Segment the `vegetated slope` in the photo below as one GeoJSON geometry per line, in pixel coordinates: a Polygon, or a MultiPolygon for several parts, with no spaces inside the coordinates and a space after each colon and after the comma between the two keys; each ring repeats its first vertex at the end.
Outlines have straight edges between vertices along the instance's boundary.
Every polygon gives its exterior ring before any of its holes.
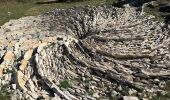
{"type": "Polygon", "coordinates": [[[12,19],[16,19],[27,16],[36,16],[40,14],[44,13],[50,10],[51,9],[57,8],[60,9],[66,9],[77,6],[90,5],[99,5],[101,3],[105,3],[105,1],[103,0],[88,0],[81,2],[72,2],[70,3],[66,2],[52,3],[54,2],[50,3],[45,3],[44,5],[42,1],[46,1],[44,0],[4,0],[0,0],[0,26],[12,19]],[[38,3],[42,3],[43,4],[38,4],[38,3]]]}
{"type": "Polygon", "coordinates": [[[141,98],[152,98],[153,96],[166,95],[166,91],[164,91],[164,87],[169,79],[170,74],[169,63],[170,58],[169,45],[169,29],[164,28],[164,23],[155,20],[155,16],[145,16],[134,8],[127,5],[125,8],[118,8],[110,6],[103,6],[91,7],[90,6],[68,9],[69,10],[56,9],[39,16],[33,17],[27,17],[11,21],[5,24],[1,27],[1,36],[0,40],[1,52],[1,61],[0,69],[1,77],[4,82],[0,82],[3,85],[10,83],[13,89],[20,89],[14,92],[16,94],[20,94],[20,98],[35,99],[40,98],[44,98],[48,99],[53,98],[57,100],[62,99],[72,100],[89,99],[113,99],[113,97],[119,97],[132,95],[141,98]]]}

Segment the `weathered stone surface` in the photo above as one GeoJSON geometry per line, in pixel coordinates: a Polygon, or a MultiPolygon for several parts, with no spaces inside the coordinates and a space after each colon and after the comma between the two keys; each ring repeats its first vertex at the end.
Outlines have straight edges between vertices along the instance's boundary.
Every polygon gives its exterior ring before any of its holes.
{"type": "Polygon", "coordinates": [[[0,67],[0,76],[4,75],[3,74],[3,68],[0,67]]]}
{"type": "Polygon", "coordinates": [[[27,80],[23,73],[20,71],[18,71],[17,74],[16,79],[17,77],[16,82],[17,84],[20,88],[25,90],[26,89],[25,86],[27,80]]]}
{"type": "Polygon", "coordinates": [[[16,84],[12,84],[12,87],[15,91],[16,89],[16,84]]]}
{"type": "Polygon", "coordinates": [[[47,42],[43,43],[38,46],[37,52],[41,52],[41,51],[47,44],[47,42]]]}
{"type": "Polygon", "coordinates": [[[124,95],[123,100],[138,100],[138,98],[137,97],[129,96],[125,96],[124,95]]]}
{"type": "Polygon", "coordinates": [[[32,56],[33,50],[34,49],[29,50],[25,53],[24,58],[25,60],[29,60],[32,56]]]}
{"type": "Polygon", "coordinates": [[[24,71],[25,67],[26,68],[29,61],[28,61],[24,59],[23,59],[19,68],[20,68],[21,71],[24,71]]]}
{"type": "Polygon", "coordinates": [[[170,43],[169,30],[163,28],[164,24],[161,22],[154,20],[155,16],[145,16],[137,9],[126,5],[124,8],[118,8],[110,6],[103,5],[95,7],[86,6],[84,7],[73,8],[66,10],[56,9],[38,16],[22,18],[18,20],[13,20],[3,25],[0,30],[2,30],[2,34],[0,33],[4,38],[0,38],[1,59],[0,62],[0,75],[2,79],[1,84],[12,83],[14,79],[17,85],[16,90],[19,95],[20,100],[24,98],[29,99],[53,99],[80,100],[82,99],[87,100],[89,99],[94,100],[99,98],[104,99],[111,99],[107,97],[113,96],[122,97],[126,100],[138,99],[135,97],[130,97],[127,95],[137,95],[147,97],[148,96],[152,97],[164,87],[170,76],[169,72],[170,72],[169,68],[170,54],[169,47],[170,43]],[[9,77],[15,75],[15,79],[9,77]],[[2,74],[4,69],[6,74],[2,74]]]}
{"type": "Polygon", "coordinates": [[[4,59],[5,61],[9,62],[13,60],[15,56],[13,52],[11,51],[9,51],[5,54],[4,59]]]}

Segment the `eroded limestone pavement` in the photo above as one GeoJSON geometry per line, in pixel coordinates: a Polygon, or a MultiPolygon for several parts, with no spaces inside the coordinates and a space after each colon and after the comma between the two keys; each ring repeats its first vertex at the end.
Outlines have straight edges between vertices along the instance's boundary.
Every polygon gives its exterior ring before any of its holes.
{"type": "Polygon", "coordinates": [[[14,91],[15,96],[12,98],[25,99],[43,99],[47,100],[51,99],[56,100],[84,100],[107,99],[114,97],[123,97],[127,99],[147,98],[154,96],[158,93],[167,93],[161,89],[165,86],[166,81],[170,79],[170,38],[168,29],[163,29],[163,23],[155,20],[154,16],[145,16],[139,11],[127,5],[125,8],[119,8],[102,6],[94,7],[89,6],[69,9],[68,10],[56,9],[42,15],[21,18],[17,20],[12,20],[2,26],[0,30],[0,59],[0,75],[1,79],[0,81],[1,85],[8,85],[10,89],[14,91]],[[67,88],[62,87],[62,81],[65,82],[67,88]],[[137,97],[125,97],[130,95],[137,97]]]}

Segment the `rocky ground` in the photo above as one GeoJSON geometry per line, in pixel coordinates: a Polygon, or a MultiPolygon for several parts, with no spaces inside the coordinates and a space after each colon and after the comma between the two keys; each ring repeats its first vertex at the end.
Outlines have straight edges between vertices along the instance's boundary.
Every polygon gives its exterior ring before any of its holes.
{"type": "Polygon", "coordinates": [[[13,100],[18,99],[25,100],[23,99],[34,100],[36,99],[41,100],[84,100],[109,99],[122,98],[126,100],[150,99],[155,96],[162,95],[166,95],[167,91],[163,89],[170,77],[170,36],[169,25],[165,29],[165,24],[156,20],[154,16],[145,16],[141,10],[127,5],[123,8],[117,8],[115,7],[102,5],[97,7],[90,7],[90,6],[68,9],[69,10],[56,9],[41,15],[21,18],[17,20],[12,20],[0,27],[0,33],[0,78],[1,90],[5,85],[7,94],[11,94],[13,100]]]}

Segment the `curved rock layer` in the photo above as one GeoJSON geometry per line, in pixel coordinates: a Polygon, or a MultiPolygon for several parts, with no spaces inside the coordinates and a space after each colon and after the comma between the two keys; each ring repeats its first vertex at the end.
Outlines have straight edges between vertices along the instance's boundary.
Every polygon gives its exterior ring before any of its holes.
{"type": "Polygon", "coordinates": [[[31,99],[44,98],[48,100],[53,98],[57,100],[62,99],[72,100],[103,99],[110,99],[115,96],[133,95],[141,98],[146,97],[150,97],[162,92],[166,81],[169,80],[170,72],[170,58],[169,43],[170,39],[169,34],[169,30],[162,28],[163,23],[156,21],[153,16],[145,16],[134,8],[127,6],[124,8],[119,8],[104,6],[93,7],[85,6],[87,7],[82,7],[65,10],[56,9],[42,15],[34,17],[27,17],[11,21],[2,26],[0,30],[1,34],[0,43],[1,54],[0,67],[0,71],[1,79],[4,80],[7,75],[13,76],[4,81],[8,83],[17,85],[18,93],[24,98],[31,99]],[[8,70],[12,70],[8,73],[3,73],[8,70]]]}

